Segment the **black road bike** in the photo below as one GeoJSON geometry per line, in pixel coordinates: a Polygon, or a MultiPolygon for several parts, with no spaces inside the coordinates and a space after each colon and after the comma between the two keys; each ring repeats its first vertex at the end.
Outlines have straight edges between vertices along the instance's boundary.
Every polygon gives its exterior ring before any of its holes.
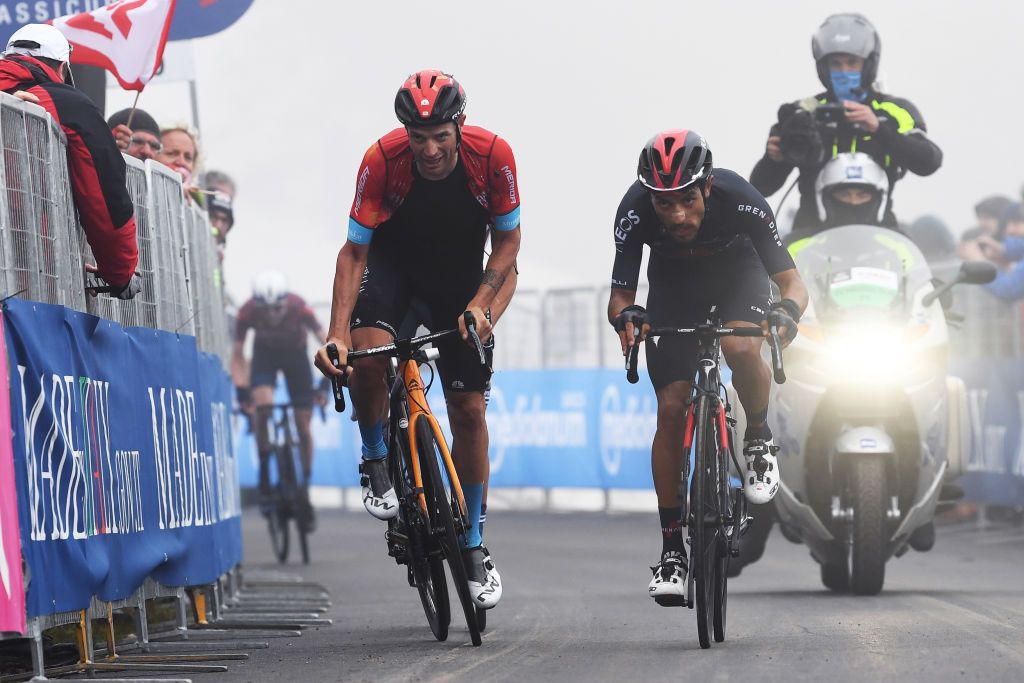
{"type": "MultiPolygon", "coordinates": [[[[759,337],[765,335],[759,327],[722,328],[720,322],[706,323],[690,328],[652,328],[648,338],[675,335],[695,335],[698,342],[698,369],[691,396],[688,400],[682,464],[678,492],[682,510],[681,524],[686,528],[690,549],[687,596],[681,599],[668,596],[656,599],[660,605],[696,608],[699,641],[702,648],[710,648],[712,635],[715,642],[724,642],[726,629],[728,568],[730,559],[740,554],[740,539],[752,520],[748,513],[742,478],[746,468],[737,460],[734,417],[720,374],[721,337],[730,336],[759,337]],[[733,485],[730,475],[730,462],[741,478],[738,486],[733,485]],[[692,478],[690,458],[691,448],[693,463],[692,478]]],[[[777,330],[773,325],[769,332],[776,382],[785,382],[777,330]]],[[[635,384],[639,379],[637,368],[639,344],[635,344],[627,356],[626,367],[628,381],[635,384]]]]}
{"type": "Polygon", "coordinates": [[[275,404],[257,410],[266,411],[268,438],[266,457],[271,486],[268,500],[262,506],[262,512],[266,516],[274,554],[280,563],[286,563],[290,552],[290,525],[294,521],[302,562],[307,565],[310,559],[308,537],[313,513],[308,494],[308,483],[304,478],[299,452],[299,445],[294,426],[294,407],[290,404],[275,404]]]}

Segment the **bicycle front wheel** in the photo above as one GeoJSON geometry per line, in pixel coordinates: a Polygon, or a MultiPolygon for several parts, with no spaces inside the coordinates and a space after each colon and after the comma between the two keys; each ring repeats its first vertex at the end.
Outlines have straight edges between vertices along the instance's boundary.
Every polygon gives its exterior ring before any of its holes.
{"type": "Polygon", "coordinates": [[[290,546],[287,486],[279,451],[273,450],[268,455],[267,467],[272,473],[276,469],[277,480],[273,487],[271,507],[267,514],[268,529],[271,539],[272,550],[279,563],[283,564],[287,562],[290,546]]]}
{"type": "Polygon", "coordinates": [[[419,461],[423,476],[431,528],[442,548],[461,603],[473,645],[478,647],[482,641],[476,615],[476,607],[469,592],[468,577],[462,561],[462,545],[458,537],[465,527],[464,514],[458,499],[453,476],[446,464],[443,468],[438,465],[443,455],[427,417],[421,416],[417,419],[415,434],[419,461]]]}
{"type": "MultiPolygon", "coordinates": [[[[407,482],[403,447],[396,443],[390,455],[391,474],[400,502],[400,520],[408,535],[407,561],[421,601],[422,606],[432,632],[438,641],[445,641],[448,636],[450,620],[450,608],[447,581],[444,569],[444,562],[435,544],[431,542],[428,530],[429,525],[417,503],[409,504],[410,496],[407,482]]],[[[433,490],[429,482],[424,482],[424,491],[433,490]]]]}
{"type": "Polygon", "coordinates": [[[702,648],[710,648],[715,595],[715,579],[719,563],[719,522],[717,493],[717,467],[718,445],[711,399],[701,395],[697,400],[694,474],[691,484],[691,570],[693,574],[699,641],[702,648]]]}

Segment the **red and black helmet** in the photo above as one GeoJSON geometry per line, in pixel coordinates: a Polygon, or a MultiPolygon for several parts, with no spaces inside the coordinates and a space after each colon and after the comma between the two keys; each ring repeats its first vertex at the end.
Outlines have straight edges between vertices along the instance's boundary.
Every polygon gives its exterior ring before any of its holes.
{"type": "Polygon", "coordinates": [[[395,112],[402,125],[420,127],[433,126],[456,120],[464,111],[466,104],[466,95],[460,84],[450,75],[437,70],[423,70],[410,76],[399,90],[395,100],[395,112]]]}
{"type": "Polygon", "coordinates": [[[703,136],[693,130],[671,129],[657,134],[650,139],[644,147],[640,155],[638,169],[638,180],[650,190],[659,192],[681,190],[697,182],[702,187],[712,174],[712,154],[703,136]]]}

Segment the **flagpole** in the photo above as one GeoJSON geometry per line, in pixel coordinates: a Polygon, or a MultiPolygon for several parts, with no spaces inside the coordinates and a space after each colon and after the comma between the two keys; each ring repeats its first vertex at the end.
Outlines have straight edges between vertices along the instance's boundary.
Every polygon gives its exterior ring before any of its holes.
{"type": "Polygon", "coordinates": [[[141,95],[141,90],[137,91],[137,92],[126,123],[125,125],[130,129],[134,115],[135,114],[140,95],[141,95]]]}

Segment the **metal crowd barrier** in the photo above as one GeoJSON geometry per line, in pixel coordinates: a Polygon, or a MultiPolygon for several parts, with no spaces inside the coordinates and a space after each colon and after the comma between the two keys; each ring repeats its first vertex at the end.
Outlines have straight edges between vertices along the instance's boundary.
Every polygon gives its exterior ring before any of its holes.
{"type": "Polygon", "coordinates": [[[139,255],[137,270],[143,281],[143,291],[131,301],[85,296],[85,264],[95,261],[76,216],[68,179],[65,135],[43,108],[0,93],[0,139],[3,145],[2,178],[7,192],[0,193],[0,297],[15,295],[97,315],[127,326],[141,326],[196,336],[200,350],[217,354],[226,361],[229,347],[217,251],[206,212],[185,198],[179,174],[154,161],[141,162],[126,156],[127,184],[135,210],[139,255]]]}
{"type": "MultiPolygon", "coordinates": [[[[206,212],[185,197],[179,175],[159,163],[126,157],[127,185],[135,210],[139,255],[137,270],[143,281],[143,291],[131,301],[85,295],[85,263],[95,263],[74,208],[67,169],[66,138],[59,126],[41,107],[0,93],[0,184],[0,299],[15,296],[91,313],[129,327],[140,326],[196,336],[199,350],[219,355],[227,368],[229,343],[217,249],[206,212]]],[[[91,609],[29,618],[25,635],[34,641],[32,650],[35,676],[43,677],[42,630],[66,624],[80,624],[82,661],[71,670],[129,669],[122,660],[106,667],[92,661],[91,619],[111,619],[114,609],[132,608],[142,622],[140,634],[148,634],[145,618],[145,599],[167,595],[178,600],[178,633],[185,632],[185,589],[158,587],[151,579],[127,598],[115,603],[101,603],[94,598],[91,609]]],[[[154,670],[225,671],[224,667],[190,665],[147,666],[154,670]]],[[[215,594],[215,612],[227,603],[218,584],[215,594]]],[[[144,635],[143,646],[148,649],[148,635],[144,635]]],[[[210,655],[206,658],[241,658],[210,655]]],[[[228,574],[228,584],[238,585],[228,574]]]]}

